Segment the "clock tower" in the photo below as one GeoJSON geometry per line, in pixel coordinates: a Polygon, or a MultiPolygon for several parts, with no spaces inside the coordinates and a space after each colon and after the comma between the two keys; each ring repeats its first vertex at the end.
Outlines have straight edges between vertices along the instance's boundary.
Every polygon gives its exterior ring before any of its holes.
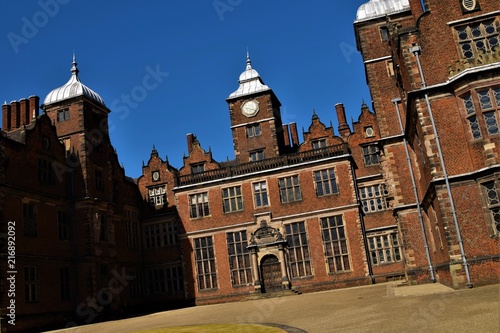
{"type": "Polygon", "coordinates": [[[270,88],[265,85],[257,71],[252,68],[250,58],[247,52],[246,68],[239,78],[239,86],[237,90],[231,94],[226,100],[229,106],[231,128],[236,159],[239,163],[244,163],[278,156],[286,152],[284,134],[280,110],[281,103],[270,88]]]}

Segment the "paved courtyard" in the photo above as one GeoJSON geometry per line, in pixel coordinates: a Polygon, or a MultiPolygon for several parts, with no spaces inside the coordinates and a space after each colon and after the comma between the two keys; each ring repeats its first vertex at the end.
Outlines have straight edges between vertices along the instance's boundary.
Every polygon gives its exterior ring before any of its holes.
{"type": "Polygon", "coordinates": [[[453,290],[438,283],[414,286],[399,286],[393,282],[369,286],[290,296],[194,307],[152,314],[145,316],[66,329],[57,332],[78,333],[106,333],[110,332],[123,333],[174,326],[219,323],[266,323],[293,326],[309,333],[332,332],[500,332],[500,285],[496,285],[460,290],[453,290]]]}

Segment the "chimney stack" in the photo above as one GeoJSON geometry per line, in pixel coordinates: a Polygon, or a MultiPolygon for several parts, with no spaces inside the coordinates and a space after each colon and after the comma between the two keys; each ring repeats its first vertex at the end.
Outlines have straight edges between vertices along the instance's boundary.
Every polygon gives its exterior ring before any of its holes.
{"type": "Polygon", "coordinates": [[[11,105],[10,105],[6,103],[2,105],[2,129],[3,131],[7,131],[10,130],[11,126],[11,105]]]}
{"type": "Polygon", "coordinates": [[[29,119],[28,124],[33,118],[37,118],[39,115],[39,108],[40,110],[39,102],[40,98],[37,96],[30,96],[29,99],[29,119]]]}
{"type": "Polygon", "coordinates": [[[11,101],[11,123],[10,127],[11,129],[15,129],[20,127],[20,103],[17,101],[11,101]]]}
{"type": "Polygon", "coordinates": [[[338,130],[341,137],[346,138],[351,132],[349,127],[346,121],[345,109],[343,103],[339,103],[335,105],[338,123],[338,130]]]}
{"type": "Polygon", "coordinates": [[[295,147],[299,145],[298,135],[297,130],[297,126],[295,122],[289,124],[291,135],[292,143],[293,147],[295,147]]]}
{"type": "Polygon", "coordinates": [[[20,110],[19,115],[20,113],[20,122],[19,126],[21,126],[29,124],[31,120],[29,116],[30,112],[29,111],[29,101],[25,98],[23,98],[19,100],[20,110]]]}
{"type": "Polygon", "coordinates": [[[290,139],[289,128],[287,124],[285,124],[284,123],[283,128],[284,143],[285,147],[291,148],[290,147],[290,139]]]}
{"type": "Polygon", "coordinates": [[[187,144],[188,150],[188,154],[189,156],[191,152],[193,147],[193,144],[195,140],[195,135],[190,133],[188,133],[187,136],[187,144]]]}

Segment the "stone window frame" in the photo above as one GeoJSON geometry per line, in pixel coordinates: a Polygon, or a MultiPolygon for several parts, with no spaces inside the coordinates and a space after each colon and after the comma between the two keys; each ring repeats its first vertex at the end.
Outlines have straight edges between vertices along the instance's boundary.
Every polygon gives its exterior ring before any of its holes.
{"type": "Polygon", "coordinates": [[[57,111],[57,121],[60,122],[66,121],[70,119],[70,113],[68,108],[64,108],[66,109],[61,109],[57,111]]]}
{"type": "Polygon", "coordinates": [[[327,146],[327,139],[325,138],[318,138],[320,139],[315,139],[311,141],[312,149],[319,149],[326,148],[327,146]]]}
{"type": "Polygon", "coordinates": [[[210,216],[209,194],[207,190],[204,192],[196,193],[188,195],[188,201],[190,216],[191,219],[197,219],[205,217],[210,216]]]}
{"type": "Polygon", "coordinates": [[[403,261],[402,246],[397,228],[395,227],[390,229],[377,231],[368,231],[367,229],[366,235],[369,253],[371,262],[374,266],[378,266],[400,262],[403,261]]]}
{"type": "Polygon", "coordinates": [[[38,302],[38,286],[39,282],[38,271],[38,267],[33,265],[28,265],[24,267],[24,297],[25,303],[34,303],[38,302]]]}
{"type": "Polygon", "coordinates": [[[264,150],[265,149],[256,149],[258,150],[250,151],[249,154],[249,161],[253,162],[258,161],[265,159],[264,150]]]}
{"type": "Polygon", "coordinates": [[[23,218],[23,234],[26,236],[37,237],[37,229],[38,207],[35,202],[23,202],[22,206],[23,212],[22,210],[23,218]]]}
{"type": "Polygon", "coordinates": [[[163,185],[152,186],[154,187],[148,187],[148,199],[150,206],[155,207],[160,207],[166,204],[167,204],[166,184],[161,184],[163,185]]]}
{"type": "Polygon", "coordinates": [[[374,213],[389,210],[389,193],[388,188],[386,184],[382,182],[377,182],[375,183],[370,183],[359,185],[359,199],[360,199],[363,211],[366,214],[374,213]],[[372,201],[374,201],[372,205],[372,201]]]}
{"type": "Polygon", "coordinates": [[[179,243],[178,234],[178,226],[176,222],[164,222],[160,223],[157,223],[145,225],[143,230],[144,240],[144,249],[150,249],[169,246],[175,245],[179,243]]]}
{"type": "Polygon", "coordinates": [[[252,271],[250,253],[247,249],[248,244],[247,241],[247,235],[245,229],[240,231],[228,232],[226,234],[226,238],[228,253],[229,268],[231,277],[232,286],[248,285],[253,283],[252,271]]]}
{"type": "Polygon", "coordinates": [[[500,22],[497,16],[498,11],[468,19],[451,22],[447,24],[452,28],[457,47],[457,51],[460,58],[468,60],[472,60],[477,58],[485,53],[491,54],[493,52],[498,52],[500,49],[500,22]],[[480,52],[483,48],[485,51],[480,52]],[[467,44],[469,47],[465,48],[467,44]],[[497,44],[492,44],[492,42],[497,44]]]}
{"type": "Polygon", "coordinates": [[[339,193],[339,187],[337,182],[336,171],[335,167],[331,167],[326,169],[316,170],[313,171],[313,176],[316,193],[316,197],[321,197],[333,195],[339,193]]]}
{"type": "Polygon", "coordinates": [[[256,182],[252,183],[252,187],[254,199],[254,203],[255,207],[265,207],[270,206],[269,195],[268,191],[267,182],[266,180],[256,182]]]}
{"type": "Polygon", "coordinates": [[[288,254],[291,278],[294,279],[304,278],[314,276],[312,256],[309,246],[309,239],[306,226],[304,221],[298,221],[296,222],[288,223],[284,225],[285,229],[286,238],[288,246],[287,250],[288,254]]]}
{"type": "Polygon", "coordinates": [[[370,143],[368,144],[364,144],[360,146],[362,152],[363,158],[363,162],[365,166],[370,166],[379,165],[381,161],[381,154],[380,149],[378,143],[370,143]]]}
{"type": "Polygon", "coordinates": [[[51,162],[48,160],[42,157],[38,157],[37,169],[38,181],[44,184],[53,185],[55,184],[55,179],[56,177],[54,169],[51,162]]]}
{"type": "Polygon", "coordinates": [[[260,123],[255,123],[257,124],[250,124],[246,126],[246,130],[247,136],[248,138],[260,136],[262,133],[262,131],[260,123]]]}
{"type": "Polygon", "coordinates": [[[498,175],[496,175],[496,178],[484,179],[479,182],[481,192],[483,200],[483,209],[488,231],[491,237],[500,237],[500,180],[498,175]]]}
{"type": "Polygon", "coordinates": [[[472,141],[478,141],[490,137],[495,137],[500,135],[500,86],[494,85],[489,86],[482,86],[472,88],[458,94],[458,104],[462,112],[465,121],[467,125],[467,131],[472,141]]]}
{"type": "Polygon", "coordinates": [[[213,237],[211,236],[193,238],[193,248],[194,260],[198,291],[218,289],[218,284],[217,269],[215,257],[213,237]]]}
{"type": "Polygon", "coordinates": [[[319,219],[324,250],[324,254],[327,268],[329,274],[333,274],[341,272],[351,272],[353,268],[352,267],[349,243],[346,231],[346,226],[344,222],[343,215],[332,215],[330,216],[326,216],[319,219]]]}
{"type": "Polygon", "coordinates": [[[195,163],[190,165],[191,167],[191,173],[195,174],[197,173],[201,173],[205,172],[205,162],[200,162],[202,163],[195,163]]]}
{"type": "Polygon", "coordinates": [[[227,187],[221,189],[222,202],[223,208],[224,213],[231,213],[245,210],[244,209],[242,189],[240,184],[235,186],[227,187]]]}
{"type": "Polygon", "coordinates": [[[300,181],[299,175],[293,175],[289,176],[278,178],[278,186],[280,195],[280,199],[281,203],[289,203],[293,202],[302,201],[303,199],[301,190],[300,181]]]}

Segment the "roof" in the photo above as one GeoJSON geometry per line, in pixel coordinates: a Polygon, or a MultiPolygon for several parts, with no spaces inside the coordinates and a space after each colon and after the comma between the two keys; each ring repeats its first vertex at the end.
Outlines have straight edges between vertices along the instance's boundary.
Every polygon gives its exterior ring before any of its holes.
{"type": "Polygon", "coordinates": [[[71,71],[72,75],[68,82],[62,86],[51,91],[45,98],[43,104],[47,105],[51,104],[68,99],[79,96],[85,96],[104,106],[106,106],[102,98],[95,92],[91,89],[84,85],[80,80],[78,76],[79,71],[77,65],[75,57],[73,55],[73,61],[71,71]]]}
{"type": "Polygon", "coordinates": [[[360,6],[358,9],[356,17],[356,21],[360,21],[367,20],[378,17],[382,17],[386,15],[393,14],[399,12],[405,11],[410,9],[409,0],[370,0],[370,1],[360,6]]]}
{"type": "Polygon", "coordinates": [[[253,94],[257,92],[271,90],[267,85],[266,86],[260,77],[259,73],[254,69],[252,68],[249,54],[247,52],[246,68],[244,72],[242,72],[239,78],[239,86],[237,90],[230,94],[229,98],[233,98],[253,94]]]}

